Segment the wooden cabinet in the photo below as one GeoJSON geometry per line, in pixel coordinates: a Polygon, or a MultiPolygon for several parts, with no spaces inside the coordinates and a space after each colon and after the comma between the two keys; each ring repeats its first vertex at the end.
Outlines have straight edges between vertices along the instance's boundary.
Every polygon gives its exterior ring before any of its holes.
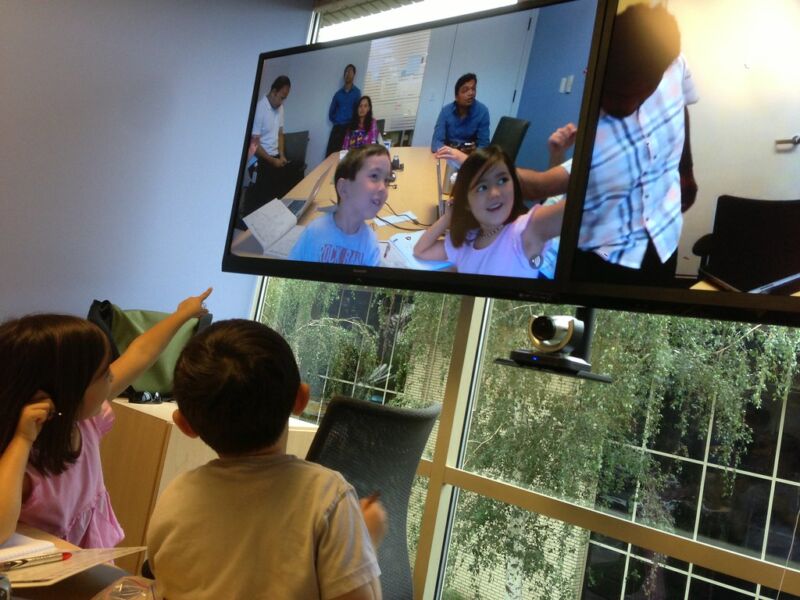
{"type": "MultiPolygon", "coordinates": [[[[105,481],[117,517],[127,535],[120,545],[125,546],[145,545],[145,534],[156,500],[163,489],[180,473],[197,467],[215,458],[216,454],[200,440],[186,437],[174,424],[171,416],[177,405],[170,402],[155,405],[129,404],[125,399],[114,400],[116,423],[101,443],[101,455],[105,481]]],[[[317,429],[315,425],[291,418],[287,452],[303,458],[317,429]]],[[[119,558],[116,564],[132,573],[138,574],[144,558],[142,554],[119,558]]]]}

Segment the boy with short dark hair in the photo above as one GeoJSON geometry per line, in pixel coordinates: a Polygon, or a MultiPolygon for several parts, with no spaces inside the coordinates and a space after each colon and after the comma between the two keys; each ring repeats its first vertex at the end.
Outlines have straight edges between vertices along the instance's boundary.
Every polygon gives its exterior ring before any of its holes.
{"type": "Polygon", "coordinates": [[[379,572],[375,550],[386,531],[385,512],[379,502],[358,501],[353,488],[337,472],[286,454],[289,415],[301,413],[309,399],[309,387],[300,381],[298,368],[289,345],[279,334],[258,322],[243,320],[219,321],[194,337],[184,349],[175,368],[174,391],[178,406],[173,417],[179,429],[191,437],[199,437],[217,452],[221,457],[176,478],[159,497],[147,534],[148,556],[161,596],[174,600],[204,598],[252,598],[365,600],[381,598],[379,572]]]}

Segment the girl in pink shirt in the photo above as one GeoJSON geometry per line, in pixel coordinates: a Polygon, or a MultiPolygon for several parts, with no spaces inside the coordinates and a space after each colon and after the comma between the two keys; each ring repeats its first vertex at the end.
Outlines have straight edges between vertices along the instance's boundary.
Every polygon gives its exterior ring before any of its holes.
{"type": "Polygon", "coordinates": [[[203,294],[185,299],[173,313],[134,340],[120,357],[111,362],[109,340],[96,325],[78,317],[54,314],[34,314],[0,324],[0,491],[0,543],[5,542],[15,530],[18,521],[36,527],[81,547],[114,547],[125,536],[115,516],[103,480],[99,450],[100,438],[111,429],[113,414],[109,402],[152,365],[177,331],[188,319],[206,314],[203,302],[211,292],[210,287],[203,294]]]}
{"type": "Polygon", "coordinates": [[[564,202],[548,206],[534,205],[529,211],[524,205],[520,186],[513,163],[497,145],[473,151],[460,168],[452,193],[453,199],[445,213],[421,236],[414,248],[414,254],[417,258],[429,260],[448,260],[454,264],[458,272],[533,278],[538,277],[538,270],[547,240],[559,235],[563,216],[564,202]]]}

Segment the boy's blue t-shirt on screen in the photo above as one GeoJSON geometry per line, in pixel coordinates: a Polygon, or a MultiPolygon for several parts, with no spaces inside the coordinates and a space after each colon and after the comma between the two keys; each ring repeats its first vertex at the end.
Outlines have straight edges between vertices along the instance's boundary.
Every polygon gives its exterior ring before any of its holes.
{"type": "Polygon", "coordinates": [[[380,252],[377,239],[373,231],[363,223],[355,234],[347,234],[340,230],[334,220],[334,213],[326,213],[308,225],[299,238],[290,252],[288,258],[292,260],[367,266],[378,266],[380,262],[380,252]]]}

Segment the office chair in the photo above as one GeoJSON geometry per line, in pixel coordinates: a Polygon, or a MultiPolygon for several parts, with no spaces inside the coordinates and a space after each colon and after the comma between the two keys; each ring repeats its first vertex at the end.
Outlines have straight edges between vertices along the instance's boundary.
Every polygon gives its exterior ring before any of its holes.
{"type": "Polygon", "coordinates": [[[306,155],[309,138],[309,130],[286,133],[284,135],[284,154],[289,161],[302,165],[303,174],[306,168],[306,155]]]}
{"type": "Polygon", "coordinates": [[[377,128],[380,135],[383,136],[384,134],[385,123],[385,119],[377,119],[377,128]]]}
{"type": "Polygon", "coordinates": [[[700,273],[724,289],[757,293],[791,293],[800,289],[800,246],[795,239],[800,227],[800,200],[762,200],[723,195],[718,198],[712,232],[703,236],[694,243],[692,250],[694,254],[701,257],[700,273]]]}
{"type": "Polygon", "coordinates": [[[274,197],[282,198],[296,185],[305,177],[305,172],[307,167],[306,160],[306,155],[309,138],[309,130],[284,133],[284,154],[289,163],[279,171],[281,176],[278,180],[274,182],[274,197]]]}
{"type": "Polygon", "coordinates": [[[345,397],[336,397],[331,400],[310,447],[306,459],[338,471],[352,484],[361,499],[378,490],[388,516],[388,531],[378,551],[384,600],[405,600],[414,596],[407,538],[407,511],[413,480],[423,451],[440,409],[439,405],[418,409],[397,408],[345,397]]]}
{"type": "Polygon", "coordinates": [[[497,145],[501,147],[510,158],[512,162],[516,162],[516,158],[530,123],[529,121],[507,116],[502,116],[490,141],[490,145],[497,145]]]}

